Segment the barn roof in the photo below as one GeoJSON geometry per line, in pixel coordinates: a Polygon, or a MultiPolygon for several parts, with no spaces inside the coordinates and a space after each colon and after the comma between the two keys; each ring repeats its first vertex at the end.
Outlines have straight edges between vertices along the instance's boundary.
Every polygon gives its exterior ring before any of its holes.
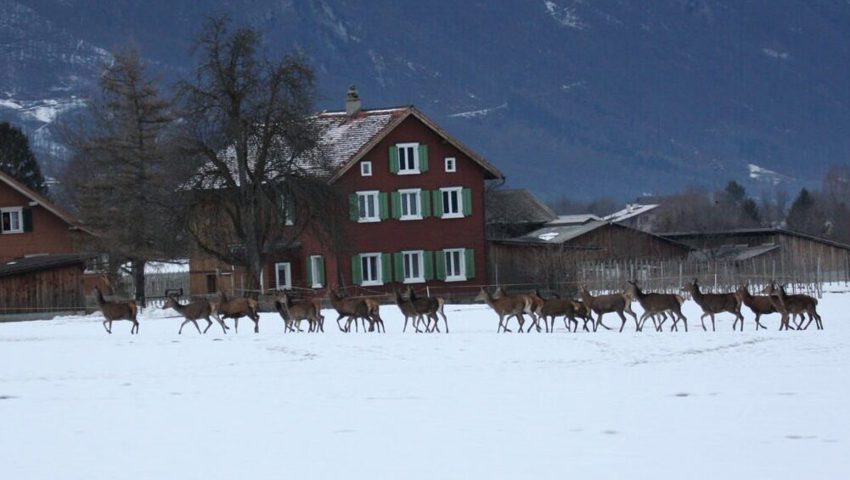
{"type": "Polygon", "coordinates": [[[689,231],[691,232],[678,232],[660,233],[657,235],[667,238],[678,241],[685,238],[710,237],[737,237],[759,235],[772,235],[777,234],[797,237],[843,249],[850,250],[850,245],[820,237],[784,228],[779,228],[766,227],[762,228],[752,228],[734,229],[705,232],[689,231]]]}
{"type": "Polygon", "coordinates": [[[505,240],[500,240],[499,243],[533,246],[546,245],[555,245],[568,246],[572,240],[599,229],[606,227],[630,230],[642,235],[647,235],[655,238],[663,242],[681,247],[688,250],[692,250],[692,248],[676,241],[630,227],[615,223],[604,221],[592,221],[582,224],[567,224],[563,225],[555,224],[548,224],[541,228],[521,236],[505,240]]]}
{"type": "Polygon", "coordinates": [[[606,216],[603,220],[614,222],[621,222],[655,209],[661,205],[659,204],[640,204],[636,203],[634,204],[629,204],[623,209],[606,216]]]}
{"type": "Polygon", "coordinates": [[[779,245],[773,244],[764,244],[755,246],[743,245],[723,245],[717,248],[697,250],[691,254],[698,260],[715,260],[738,261],[749,260],[774,251],[780,249],[779,245]]]}
{"type": "Polygon", "coordinates": [[[59,268],[76,265],[84,266],[89,256],[74,254],[58,254],[54,255],[38,255],[26,257],[0,262],[0,277],[4,277],[24,274],[39,271],[49,270],[59,268]]]}
{"type": "Polygon", "coordinates": [[[525,189],[505,189],[488,192],[486,198],[486,223],[491,224],[546,223],[558,217],[552,210],[529,191],[525,189]]]}

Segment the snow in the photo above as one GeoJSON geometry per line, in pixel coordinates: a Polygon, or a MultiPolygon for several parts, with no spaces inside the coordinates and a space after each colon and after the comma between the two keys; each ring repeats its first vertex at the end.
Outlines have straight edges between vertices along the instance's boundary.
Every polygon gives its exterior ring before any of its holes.
{"type": "Polygon", "coordinates": [[[749,177],[753,179],[765,181],[773,185],[779,185],[782,181],[793,180],[792,178],[782,174],[759,166],[754,164],[748,164],[749,177]]]}
{"type": "Polygon", "coordinates": [[[494,107],[470,111],[461,112],[449,115],[449,117],[454,118],[471,118],[482,117],[499,110],[508,108],[507,102],[506,102],[494,107]]]}
{"type": "Polygon", "coordinates": [[[547,0],[543,2],[547,11],[552,18],[562,26],[580,30],[586,28],[586,24],[582,23],[576,12],[575,8],[571,8],[566,6],[560,6],[553,1],[547,0]]]}
{"type": "MultiPolygon", "coordinates": [[[[4,478],[114,479],[153,478],[402,478],[408,479],[717,478],[847,478],[850,386],[846,372],[850,356],[850,323],[847,318],[848,293],[827,293],[819,302],[824,331],[779,332],[776,314],[761,320],[772,330],[755,332],[750,311],[744,332],[731,332],[731,315],[719,315],[717,332],[702,332],[695,303],[685,302],[690,333],[632,332],[565,333],[562,326],[556,334],[496,334],[497,317],[485,305],[446,306],[452,334],[401,334],[402,319],[394,305],[381,307],[389,334],[342,334],[334,329],[335,315],[326,310],[326,334],[284,334],[278,315],[264,312],[257,335],[243,319],[239,335],[223,335],[216,325],[202,337],[189,325],[179,337],[174,312],[152,309],[142,312],[140,336],[129,336],[129,322],[116,322],[113,336],[102,331],[100,314],[21,323],[0,323],[0,458],[4,478]]],[[[609,313],[606,324],[618,324],[609,313]]]]}
{"type": "Polygon", "coordinates": [[[762,53],[769,57],[782,60],[786,60],[791,56],[787,52],[783,52],[777,51],[773,49],[767,48],[763,48],[762,53]]]}

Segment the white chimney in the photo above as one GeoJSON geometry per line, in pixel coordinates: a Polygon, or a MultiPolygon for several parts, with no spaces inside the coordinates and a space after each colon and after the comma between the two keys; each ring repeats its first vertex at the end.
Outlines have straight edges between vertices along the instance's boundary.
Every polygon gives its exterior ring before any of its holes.
{"type": "Polygon", "coordinates": [[[346,111],[347,115],[352,116],[358,113],[361,109],[361,103],[359,95],[355,86],[351,85],[348,90],[346,97],[346,111]]]}

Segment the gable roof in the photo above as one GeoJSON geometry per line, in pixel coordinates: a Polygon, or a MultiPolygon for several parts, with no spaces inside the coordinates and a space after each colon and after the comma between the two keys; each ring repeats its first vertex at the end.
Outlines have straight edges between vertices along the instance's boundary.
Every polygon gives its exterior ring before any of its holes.
{"type": "Polygon", "coordinates": [[[4,172],[0,171],[0,182],[4,183],[31,201],[36,203],[43,208],[73,227],[82,229],[80,226],[80,222],[77,218],[54,204],[45,197],[27,187],[9,175],[4,172]]]}
{"type": "Polygon", "coordinates": [[[824,238],[780,227],[762,227],[758,228],[747,228],[723,230],[706,232],[691,231],[689,232],[676,232],[660,233],[657,235],[677,241],[690,237],[694,238],[703,237],[729,237],[759,235],[772,235],[776,234],[796,237],[848,250],[850,250],[850,245],[824,238]]]}
{"type": "Polygon", "coordinates": [[[592,221],[603,221],[603,218],[601,218],[596,215],[587,213],[588,214],[579,214],[561,215],[547,223],[550,225],[576,225],[585,224],[592,221]]]}
{"type": "Polygon", "coordinates": [[[641,204],[638,203],[634,204],[629,204],[623,209],[604,217],[604,220],[614,222],[620,222],[634,217],[655,209],[661,205],[659,204],[641,204]]]}
{"type": "Polygon", "coordinates": [[[480,166],[489,174],[491,179],[499,179],[504,178],[503,174],[492,164],[455,138],[413,106],[405,106],[387,109],[362,110],[352,116],[343,111],[319,113],[318,122],[325,127],[321,142],[333,164],[339,167],[331,179],[332,184],[356,164],[360,159],[380,142],[396,127],[409,117],[414,117],[424,124],[450,144],[466,155],[480,166]]]}
{"type": "Polygon", "coordinates": [[[554,211],[542,202],[527,189],[504,189],[487,192],[485,200],[486,204],[486,224],[505,224],[546,223],[558,218],[554,211]]]}
{"type": "Polygon", "coordinates": [[[569,248],[592,249],[597,247],[577,247],[568,245],[570,241],[601,228],[606,227],[629,230],[639,234],[653,237],[662,242],[680,247],[685,250],[693,250],[693,248],[677,241],[617,223],[593,220],[583,224],[548,224],[539,229],[518,237],[497,241],[500,243],[531,246],[544,245],[561,245],[569,248]]]}
{"type": "Polygon", "coordinates": [[[0,262],[0,277],[4,277],[24,274],[32,272],[48,270],[70,266],[77,265],[84,268],[85,262],[90,256],[74,254],[58,254],[54,255],[37,255],[29,257],[18,258],[0,262]]]}

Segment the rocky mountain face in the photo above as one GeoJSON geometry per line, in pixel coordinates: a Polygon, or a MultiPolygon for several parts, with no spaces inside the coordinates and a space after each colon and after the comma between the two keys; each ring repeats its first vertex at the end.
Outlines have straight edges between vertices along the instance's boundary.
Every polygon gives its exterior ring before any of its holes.
{"type": "Polygon", "coordinates": [[[501,168],[512,185],[530,188],[544,198],[608,196],[626,199],[642,194],[675,192],[693,184],[716,188],[733,178],[753,189],[782,185],[791,190],[819,182],[828,165],[850,161],[850,0],[661,0],[650,2],[623,0],[553,0],[458,2],[451,0],[287,0],[260,2],[248,0],[34,0],[28,1],[0,0],[0,118],[25,124],[42,156],[62,153],[49,134],[52,122],[88,96],[111,48],[135,42],[166,85],[191,71],[190,47],[206,13],[228,12],[239,22],[250,22],[265,31],[268,52],[275,54],[299,49],[311,58],[320,79],[320,108],[341,109],[347,85],[356,84],[367,108],[412,103],[501,168]]]}

